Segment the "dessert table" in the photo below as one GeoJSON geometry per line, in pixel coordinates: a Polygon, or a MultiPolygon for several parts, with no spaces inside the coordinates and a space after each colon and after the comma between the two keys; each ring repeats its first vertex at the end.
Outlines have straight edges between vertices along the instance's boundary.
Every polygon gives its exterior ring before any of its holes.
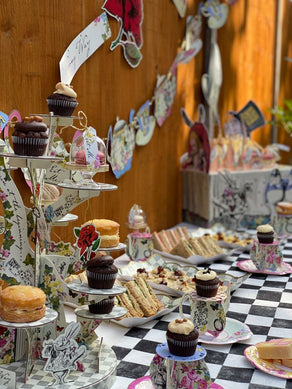
{"type": "MultiPolygon", "coordinates": [[[[226,389],[251,389],[292,388],[292,380],[283,378],[268,374],[255,367],[244,355],[244,350],[251,345],[277,337],[292,338],[292,275],[288,273],[280,275],[275,274],[271,275],[257,273],[253,273],[236,291],[232,292],[229,309],[227,314],[229,325],[234,321],[244,323],[249,327],[253,334],[250,338],[232,343],[225,342],[223,338],[220,342],[200,343],[208,351],[205,359],[211,375],[212,381],[226,389]]],[[[106,344],[112,347],[118,359],[116,381],[112,389],[127,389],[129,384],[138,378],[149,375],[149,366],[154,355],[158,344],[165,342],[165,334],[169,322],[179,316],[178,309],[163,317],[151,321],[140,327],[126,328],[112,322],[103,322],[96,330],[98,336],[102,336],[106,344]]],[[[216,271],[236,273],[236,275],[244,273],[235,263],[249,259],[249,253],[235,252],[223,260],[216,261],[209,267],[216,271]]],[[[284,261],[292,266],[292,239],[287,239],[283,249],[284,261]]],[[[184,307],[184,313],[189,314],[189,307],[186,303],[184,307]]],[[[117,260],[118,265],[122,266],[126,256],[123,256],[122,261],[117,260]]],[[[72,313],[68,310],[66,315],[70,319],[72,313]]]]}

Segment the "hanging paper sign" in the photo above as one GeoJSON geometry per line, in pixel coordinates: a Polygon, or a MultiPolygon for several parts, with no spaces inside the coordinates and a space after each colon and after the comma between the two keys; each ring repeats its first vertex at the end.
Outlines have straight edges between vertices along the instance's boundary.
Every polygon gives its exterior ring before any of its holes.
{"type": "Polygon", "coordinates": [[[60,68],[61,82],[69,85],[77,71],[84,62],[111,36],[111,32],[106,13],[104,12],[99,16],[80,33],[71,43],[66,50],[61,59],[59,65],[60,68]]]}
{"type": "Polygon", "coordinates": [[[100,163],[98,155],[98,148],[96,130],[92,127],[90,126],[83,134],[86,159],[87,164],[91,165],[95,168],[99,167],[100,163]]]}
{"type": "Polygon", "coordinates": [[[161,127],[164,122],[170,114],[172,106],[176,92],[176,76],[174,72],[168,76],[168,75],[159,76],[158,74],[156,86],[154,94],[155,100],[155,105],[154,114],[158,125],[161,127]]]}
{"type": "Polygon", "coordinates": [[[138,119],[139,127],[136,133],[136,143],[137,145],[142,146],[146,145],[151,139],[155,129],[156,121],[154,116],[150,115],[150,102],[148,99],[140,108],[137,113],[136,116],[137,121],[138,119]]]}
{"type": "Polygon", "coordinates": [[[223,26],[226,22],[229,11],[228,5],[223,3],[222,5],[219,0],[208,0],[200,3],[199,8],[199,12],[203,14],[207,19],[208,17],[208,27],[211,29],[217,29],[223,26]]]}
{"type": "MultiPolygon", "coordinates": [[[[108,158],[112,168],[114,175],[118,178],[131,168],[131,164],[132,160],[133,152],[135,145],[135,136],[134,129],[125,122],[127,121],[118,119],[112,131],[112,126],[110,126],[107,137],[107,142],[108,158]]],[[[130,117],[130,122],[132,121],[130,117]]]]}
{"type": "Polygon", "coordinates": [[[175,5],[180,16],[182,19],[185,16],[187,8],[187,0],[173,0],[174,5],[175,5]]]}
{"type": "Polygon", "coordinates": [[[105,1],[102,7],[106,12],[120,22],[120,29],[117,38],[111,43],[110,49],[113,50],[120,44],[123,48],[124,56],[129,65],[134,68],[138,66],[142,59],[142,55],[140,51],[143,42],[142,33],[143,11],[143,0],[126,0],[122,1],[118,0],[105,0],[105,1]]]}

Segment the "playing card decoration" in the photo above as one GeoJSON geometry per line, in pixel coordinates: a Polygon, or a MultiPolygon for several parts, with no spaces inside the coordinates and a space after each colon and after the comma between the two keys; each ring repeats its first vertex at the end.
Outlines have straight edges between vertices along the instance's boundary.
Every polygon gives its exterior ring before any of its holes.
{"type": "Polygon", "coordinates": [[[157,80],[156,86],[154,94],[155,100],[155,105],[154,114],[158,125],[161,127],[164,122],[170,114],[172,106],[176,92],[176,74],[174,71],[162,76],[158,75],[157,80]]]}
{"type": "Polygon", "coordinates": [[[125,120],[120,120],[118,117],[116,123],[112,130],[112,126],[110,126],[107,137],[107,141],[108,159],[112,169],[112,170],[117,179],[118,178],[131,168],[133,152],[135,145],[135,134],[134,129],[132,125],[128,125],[125,120]]]}
{"type": "Polygon", "coordinates": [[[143,0],[106,0],[102,7],[105,11],[120,22],[120,29],[117,38],[111,43],[110,49],[113,50],[120,44],[123,48],[124,56],[129,65],[134,68],[138,66],[142,58],[141,49],[143,41],[142,36],[143,6],[143,0]]]}
{"type": "Polygon", "coordinates": [[[151,139],[155,129],[156,121],[154,116],[150,115],[150,102],[148,99],[140,108],[136,115],[136,118],[138,122],[138,129],[136,133],[136,144],[140,146],[146,145],[150,140],[151,139]]]}

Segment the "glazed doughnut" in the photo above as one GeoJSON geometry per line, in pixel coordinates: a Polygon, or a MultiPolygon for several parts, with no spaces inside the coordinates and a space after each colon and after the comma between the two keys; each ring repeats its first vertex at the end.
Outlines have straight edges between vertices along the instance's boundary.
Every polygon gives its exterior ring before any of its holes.
{"type": "Polygon", "coordinates": [[[41,319],[45,314],[46,309],[45,305],[46,297],[45,293],[39,288],[26,285],[14,285],[6,288],[0,292],[0,315],[1,319],[10,322],[18,323],[29,322],[35,321],[41,319]]]}

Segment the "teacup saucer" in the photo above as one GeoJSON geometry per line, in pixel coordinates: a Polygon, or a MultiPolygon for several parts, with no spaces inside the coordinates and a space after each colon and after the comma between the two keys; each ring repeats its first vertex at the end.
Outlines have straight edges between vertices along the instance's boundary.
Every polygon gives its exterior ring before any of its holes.
{"type": "Polygon", "coordinates": [[[253,334],[249,327],[245,324],[237,320],[226,317],[226,324],[224,330],[216,337],[215,337],[208,333],[200,336],[198,341],[203,343],[212,344],[227,344],[236,343],[236,342],[249,339],[253,334]]]}
{"type": "MultiPolygon", "coordinates": [[[[151,381],[150,376],[146,376],[139,378],[132,382],[128,387],[128,389],[155,389],[151,381]]],[[[211,383],[209,387],[209,389],[224,389],[223,387],[215,383],[211,383]]]]}
{"type": "Polygon", "coordinates": [[[236,263],[238,267],[242,270],[252,273],[256,273],[274,275],[281,275],[288,274],[292,273],[292,266],[286,262],[282,262],[282,263],[277,271],[263,270],[258,270],[252,260],[250,259],[248,260],[241,261],[236,263]]]}

